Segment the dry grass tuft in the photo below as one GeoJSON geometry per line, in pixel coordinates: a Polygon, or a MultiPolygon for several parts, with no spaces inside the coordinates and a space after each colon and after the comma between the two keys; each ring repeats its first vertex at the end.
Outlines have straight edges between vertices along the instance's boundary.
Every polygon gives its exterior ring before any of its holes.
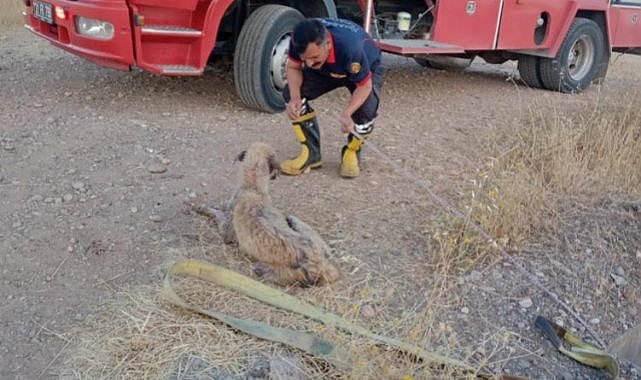
{"type": "MultiPolygon", "coordinates": [[[[396,351],[383,348],[364,338],[336,330],[294,314],[270,307],[251,299],[198,280],[189,280],[188,283],[178,281],[182,293],[195,304],[243,318],[262,321],[274,326],[312,332],[337,344],[351,354],[355,360],[351,373],[342,373],[321,360],[277,344],[261,340],[233,330],[219,322],[172,306],[163,297],[160,288],[150,287],[140,289],[134,293],[123,293],[118,304],[113,305],[91,329],[77,332],[75,341],[77,348],[64,364],[63,372],[78,378],[117,378],[146,379],[167,378],[185,358],[196,356],[213,367],[206,370],[233,375],[243,374],[259,358],[278,359],[291,365],[290,372],[299,373],[306,378],[363,378],[420,379],[451,374],[452,368],[431,368],[428,363],[418,363],[396,351]],[[297,358],[291,361],[282,358],[297,358]]],[[[421,301],[413,308],[403,308],[394,304],[400,296],[388,289],[404,290],[411,289],[410,279],[399,279],[392,284],[386,279],[374,279],[369,276],[358,281],[339,284],[332,288],[289,289],[290,292],[307,301],[363,325],[374,331],[402,339],[432,350],[451,338],[452,331],[438,321],[439,300],[447,290],[447,266],[436,270],[445,275],[425,294],[412,293],[421,301]],[[435,302],[428,308],[424,301],[428,299],[435,302]]],[[[447,346],[440,351],[446,355],[454,355],[447,346]]]]}
{"type": "Polygon", "coordinates": [[[446,223],[445,232],[439,232],[448,236],[450,243],[457,246],[458,254],[475,258],[487,252],[487,242],[480,241],[467,227],[467,222],[472,221],[479,224],[504,245],[517,246],[538,231],[554,229],[563,206],[575,202],[591,204],[605,193],[625,197],[639,195],[641,186],[641,100],[638,96],[622,103],[620,99],[600,99],[569,116],[544,107],[530,112],[530,119],[515,128],[515,132],[498,145],[506,148],[495,157],[484,170],[478,172],[469,189],[470,197],[465,207],[469,217],[468,221],[453,221],[446,223]]]}
{"type": "Polygon", "coordinates": [[[20,0],[0,0],[0,28],[4,29],[9,27],[13,27],[21,25],[24,23],[22,13],[25,9],[24,3],[20,0]]]}

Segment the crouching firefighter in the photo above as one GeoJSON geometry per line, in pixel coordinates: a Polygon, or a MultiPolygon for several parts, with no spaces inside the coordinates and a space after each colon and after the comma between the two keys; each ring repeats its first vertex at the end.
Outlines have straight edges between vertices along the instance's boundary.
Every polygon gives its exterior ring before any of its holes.
{"type": "Polygon", "coordinates": [[[359,159],[362,143],[361,138],[365,138],[371,134],[379,104],[379,97],[384,72],[381,62],[381,52],[367,33],[358,25],[348,20],[311,18],[302,21],[295,25],[289,47],[289,58],[287,68],[287,85],[284,89],[284,97],[287,104],[286,112],[291,120],[296,137],[302,146],[298,157],[281,162],[281,172],[290,175],[298,175],[309,169],[321,167],[321,136],[315,112],[309,101],[340,87],[346,87],[351,94],[348,104],[344,107],[340,117],[341,130],[348,134],[347,143],[342,150],[341,155],[340,176],[347,178],[354,178],[360,175],[359,159]]]}

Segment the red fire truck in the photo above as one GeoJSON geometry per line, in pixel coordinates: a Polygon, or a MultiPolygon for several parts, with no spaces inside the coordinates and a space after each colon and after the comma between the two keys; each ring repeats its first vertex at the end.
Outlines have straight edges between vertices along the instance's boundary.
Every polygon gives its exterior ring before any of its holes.
{"type": "Polygon", "coordinates": [[[339,17],[353,20],[363,25],[378,42],[384,52],[412,57],[423,66],[442,67],[444,57],[468,63],[477,55],[490,63],[500,64],[508,60],[517,60],[520,77],[528,86],[566,92],[579,92],[606,75],[611,51],[641,54],[641,0],[379,0],[168,0],[24,0],[26,27],[37,35],[48,40],[56,46],[101,65],[122,70],[137,68],[161,75],[201,75],[207,63],[225,56],[233,56],[233,74],[238,95],[248,107],[275,113],[285,108],[281,93],[284,84],[289,34],[294,24],[304,17],[339,17]]]}

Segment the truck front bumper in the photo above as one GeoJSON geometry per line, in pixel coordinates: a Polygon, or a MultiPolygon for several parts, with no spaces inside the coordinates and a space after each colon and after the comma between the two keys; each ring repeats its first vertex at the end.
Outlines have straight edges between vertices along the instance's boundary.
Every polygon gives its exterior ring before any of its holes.
{"type": "Polygon", "coordinates": [[[114,1],[93,1],[89,0],[79,1],[57,0],[26,0],[27,6],[25,14],[25,27],[37,35],[49,41],[56,46],[100,65],[122,70],[129,70],[134,63],[134,54],[131,25],[131,20],[129,10],[124,0],[114,1]],[[113,25],[113,36],[108,39],[97,39],[79,33],[76,24],[78,17],[82,17],[105,21],[113,25]],[[43,9],[47,10],[51,9],[51,17],[43,17],[43,9]],[[34,10],[36,3],[41,7],[38,13],[34,10]]]}

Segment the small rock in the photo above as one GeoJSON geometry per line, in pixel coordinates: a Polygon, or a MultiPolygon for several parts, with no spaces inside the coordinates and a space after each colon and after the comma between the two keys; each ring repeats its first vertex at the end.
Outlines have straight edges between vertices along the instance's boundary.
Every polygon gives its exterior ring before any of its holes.
{"type": "Polygon", "coordinates": [[[622,286],[626,284],[627,282],[624,277],[621,276],[614,273],[610,273],[611,276],[617,286],[622,286]]]}
{"type": "Polygon", "coordinates": [[[466,314],[470,313],[469,312],[469,308],[468,307],[465,307],[461,308],[461,313],[466,314]]]}
{"type": "Polygon", "coordinates": [[[188,195],[189,198],[192,199],[197,198],[197,194],[194,192],[190,192],[188,195]]]}
{"type": "Polygon", "coordinates": [[[67,91],[65,91],[64,94],[65,97],[69,97],[73,94],[71,92],[67,91]]]}
{"type": "Polygon", "coordinates": [[[72,188],[75,190],[80,191],[84,189],[85,188],[85,184],[84,183],[80,181],[77,181],[72,183],[72,188]]]}
{"type": "Polygon", "coordinates": [[[269,374],[264,378],[276,379],[302,380],[308,378],[301,368],[301,364],[295,356],[285,356],[277,355],[279,356],[274,356],[269,359],[269,374]]]}
{"type": "Polygon", "coordinates": [[[159,215],[154,214],[149,216],[149,220],[153,222],[160,222],[162,221],[162,217],[159,215]]]}
{"type": "Polygon", "coordinates": [[[54,198],[52,197],[47,197],[43,199],[44,203],[52,203],[54,202],[54,198]]]}
{"type": "Polygon", "coordinates": [[[617,268],[616,266],[614,273],[622,277],[625,277],[625,272],[622,266],[618,266],[617,268]]]}
{"type": "Polygon", "coordinates": [[[362,317],[366,319],[370,319],[376,316],[376,314],[372,306],[370,305],[364,305],[361,309],[361,313],[362,317]]]}
{"type": "Polygon", "coordinates": [[[641,250],[637,250],[636,253],[636,257],[637,259],[641,259],[641,250]]]}
{"type": "Polygon", "coordinates": [[[4,145],[4,149],[9,152],[11,152],[15,151],[16,148],[14,144],[10,143],[5,143],[4,145]]]}
{"type": "Polygon", "coordinates": [[[527,297],[522,299],[518,302],[521,307],[526,309],[531,307],[532,305],[533,307],[533,302],[531,298],[527,297]]]}
{"type": "Polygon", "coordinates": [[[44,198],[40,195],[34,195],[30,200],[33,202],[39,202],[43,201],[44,198]]]}
{"type": "Polygon", "coordinates": [[[167,171],[167,167],[164,165],[157,163],[155,163],[148,166],[148,171],[151,173],[155,174],[159,174],[163,173],[167,171]]]}
{"type": "Polygon", "coordinates": [[[169,165],[172,161],[171,160],[166,158],[163,158],[160,160],[161,164],[165,165],[169,165]]]}
{"type": "Polygon", "coordinates": [[[623,291],[623,296],[626,301],[630,303],[633,303],[637,301],[637,296],[634,287],[626,287],[623,291]]]}
{"type": "Polygon", "coordinates": [[[465,275],[465,280],[473,282],[478,281],[482,278],[482,273],[476,270],[472,270],[466,277],[465,275]]]}
{"type": "Polygon", "coordinates": [[[131,213],[136,213],[138,212],[138,208],[134,206],[135,207],[131,207],[130,209],[131,213]]]}
{"type": "Polygon", "coordinates": [[[63,196],[64,203],[65,202],[69,202],[73,200],[73,195],[68,193],[63,196]]]}
{"type": "Polygon", "coordinates": [[[594,318],[590,320],[590,323],[595,325],[600,323],[600,319],[598,318],[594,318]]]}

